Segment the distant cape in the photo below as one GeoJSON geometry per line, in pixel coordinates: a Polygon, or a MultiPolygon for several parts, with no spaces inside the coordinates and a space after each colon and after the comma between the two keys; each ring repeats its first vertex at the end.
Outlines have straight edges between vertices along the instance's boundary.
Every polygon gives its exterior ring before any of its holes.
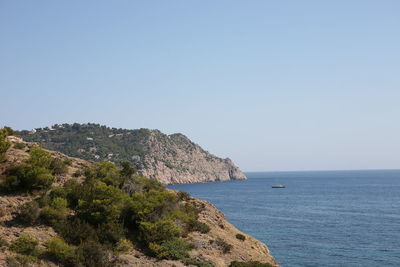
{"type": "Polygon", "coordinates": [[[132,164],[141,175],[156,179],[165,184],[195,183],[234,180],[243,180],[247,178],[242,172],[229,158],[223,159],[209,153],[193,142],[184,135],[179,133],[170,135],[166,135],[158,130],[140,129],[132,130],[111,128],[97,124],[58,124],[44,128],[37,128],[31,131],[20,131],[19,134],[27,141],[40,143],[44,148],[58,151],[71,156],[96,161],[107,160],[118,163],[122,161],[127,161],[132,164]]]}

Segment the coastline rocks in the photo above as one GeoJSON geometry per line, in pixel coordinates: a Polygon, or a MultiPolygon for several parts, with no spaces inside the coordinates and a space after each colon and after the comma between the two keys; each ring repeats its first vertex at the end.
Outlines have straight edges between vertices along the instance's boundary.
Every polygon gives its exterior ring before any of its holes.
{"type": "Polygon", "coordinates": [[[223,159],[215,156],[204,150],[198,145],[194,143],[182,134],[174,134],[167,136],[155,130],[150,132],[149,136],[144,140],[142,144],[146,149],[147,152],[144,158],[137,168],[139,173],[147,177],[154,178],[165,184],[171,184],[194,183],[222,181],[235,180],[243,180],[247,178],[241,171],[229,158],[223,159]]]}

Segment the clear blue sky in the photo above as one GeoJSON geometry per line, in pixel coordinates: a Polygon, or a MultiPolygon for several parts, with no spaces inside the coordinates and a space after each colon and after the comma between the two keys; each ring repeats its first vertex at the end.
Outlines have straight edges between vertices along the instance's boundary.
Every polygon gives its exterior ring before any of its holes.
{"type": "Polygon", "coordinates": [[[232,158],[243,170],[296,170],[400,168],[400,1],[375,0],[313,1],[183,1],[9,1],[1,0],[0,5],[0,124],[19,129],[29,129],[67,122],[94,122],[114,127],[159,129],[166,133],[182,132],[211,152],[219,156],[232,158]]]}

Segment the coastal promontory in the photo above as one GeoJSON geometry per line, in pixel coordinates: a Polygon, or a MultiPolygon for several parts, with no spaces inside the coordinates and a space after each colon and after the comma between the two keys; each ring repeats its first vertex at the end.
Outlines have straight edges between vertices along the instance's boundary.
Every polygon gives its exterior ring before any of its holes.
{"type": "Polygon", "coordinates": [[[211,154],[182,134],[175,134],[167,135],[157,130],[141,129],[131,130],[112,128],[95,124],[76,124],[61,124],[43,128],[37,128],[31,131],[22,131],[18,133],[27,141],[37,142],[45,148],[61,152],[67,155],[88,160],[99,161],[106,160],[117,163],[123,161],[127,161],[141,174],[147,177],[156,179],[164,184],[173,184],[239,180],[247,179],[242,172],[229,158],[223,159],[211,154]]]}

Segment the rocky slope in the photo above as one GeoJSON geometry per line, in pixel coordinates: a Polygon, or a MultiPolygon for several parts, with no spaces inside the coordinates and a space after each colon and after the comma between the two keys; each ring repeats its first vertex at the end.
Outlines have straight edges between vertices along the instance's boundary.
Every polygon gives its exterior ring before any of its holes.
{"type": "MultiPolygon", "coordinates": [[[[270,266],[278,266],[274,259],[270,254],[267,246],[252,237],[241,232],[228,222],[223,214],[208,202],[189,197],[186,201],[192,204],[200,209],[199,221],[207,224],[210,228],[209,233],[192,232],[187,235],[186,240],[193,244],[195,248],[190,251],[190,255],[194,258],[210,263],[214,266],[219,267],[227,266],[233,261],[257,261],[270,264],[270,266]],[[217,240],[225,240],[227,244],[231,245],[230,251],[224,252],[217,240]],[[238,239],[237,234],[241,234],[244,238],[238,239]]],[[[9,244],[24,233],[28,233],[38,239],[39,243],[39,247],[43,248],[44,242],[58,234],[50,227],[41,225],[27,227],[14,222],[19,207],[24,204],[32,200],[34,196],[26,194],[14,194],[0,195],[0,236],[2,240],[0,247],[0,266],[7,266],[6,261],[7,256],[13,255],[5,243],[9,244]]],[[[113,266],[185,266],[182,262],[174,260],[159,260],[146,256],[138,249],[134,248],[128,253],[117,256],[119,261],[113,266]]],[[[22,141],[20,138],[9,136],[8,139],[13,145],[7,152],[5,162],[0,163],[0,182],[5,169],[14,164],[22,162],[28,158],[28,152],[29,148],[36,144],[22,141]],[[14,146],[16,143],[23,144],[23,147],[17,148],[14,146]]],[[[53,186],[60,186],[71,177],[79,171],[86,167],[92,166],[92,162],[80,159],[72,158],[58,152],[49,151],[53,156],[71,162],[66,173],[58,176],[53,186]]],[[[52,262],[42,259],[40,263],[37,263],[29,266],[58,266],[52,262]]]]}
{"type": "Polygon", "coordinates": [[[143,145],[148,148],[148,152],[144,157],[138,168],[141,173],[145,176],[155,178],[166,184],[190,183],[219,181],[236,180],[242,180],[246,178],[240,170],[229,158],[223,159],[217,157],[204,150],[199,146],[190,141],[187,137],[181,134],[175,134],[167,136],[158,131],[151,131],[147,138],[143,140],[143,145]],[[164,140],[166,142],[160,141],[160,137],[164,140]]]}
{"type": "Polygon", "coordinates": [[[108,160],[115,162],[128,161],[136,168],[139,173],[145,176],[156,179],[165,184],[191,183],[247,179],[241,171],[229,158],[222,159],[213,155],[206,151],[182,134],[166,135],[157,130],[140,129],[136,130],[129,130],[110,128],[96,124],[64,124],[62,125],[55,125],[49,128],[42,128],[31,131],[21,131],[20,134],[25,140],[39,143],[45,148],[59,151],[67,155],[95,161],[108,160]]]}

